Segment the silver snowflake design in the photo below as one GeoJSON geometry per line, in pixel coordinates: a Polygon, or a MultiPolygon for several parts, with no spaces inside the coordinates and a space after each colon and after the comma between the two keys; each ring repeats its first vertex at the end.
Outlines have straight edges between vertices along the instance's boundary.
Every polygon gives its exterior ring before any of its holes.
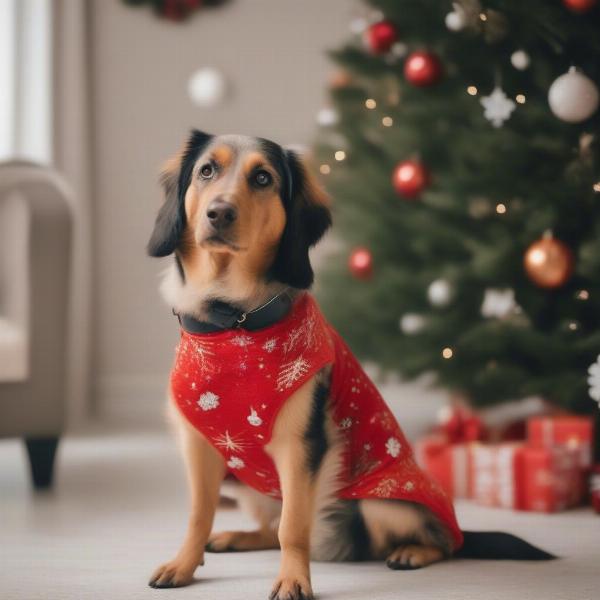
{"type": "Polygon", "coordinates": [[[289,332],[287,340],[283,344],[283,349],[285,354],[287,354],[296,347],[297,343],[301,339],[303,332],[303,327],[299,327],[294,329],[289,332]]]}
{"type": "Polygon", "coordinates": [[[198,406],[204,411],[214,410],[220,405],[219,396],[212,392],[208,391],[200,395],[200,396],[197,402],[198,406]]]}
{"type": "Polygon", "coordinates": [[[235,438],[230,435],[229,431],[225,431],[225,433],[218,436],[214,439],[215,445],[233,452],[242,452],[247,444],[240,440],[235,438]]]}
{"type": "Polygon", "coordinates": [[[241,469],[245,467],[245,463],[244,462],[241,458],[234,456],[232,456],[227,462],[227,466],[231,469],[241,469]]]}
{"type": "Polygon", "coordinates": [[[386,449],[386,453],[395,458],[399,455],[402,447],[398,439],[394,438],[395,437],[390,437],[387,441],[385,445],[386,449]]]}
{"type": "Polygon", "coordinates": [[[393,478],[388,477],[380,481],[373,491],[378,495],[376,496],[385,498],[389,497],[394,493],[398,486],[398,482],[393,478]]]}
{"type": "Polygon", "coordinates": [[[277,338],[270,338],[263,344],[262,348],[269,353],[273,352],[277,346],[278,341],[277,338]]]}
{"type": "Polygon", "coordinates": [[[409,480],[410,481],[405,482],[403,486],[402,486],[405,491],[409,492],[414,490],[415,486],[413,482],[409,480]]]}
{"type": "Polygon", "coordinates": [[[588,370],[589,377],[587,381],[589,385],[589,394],[591,398],[598,402],[600,409],[600,354],[597,358],[596,362],[591,365],[588,370]]]}
{"type": "Polygon", "coordinates": [[[372,444],[368,443],[365,443],[363,447],[365,451],[369,452],[372,448],[372,444]]]}
{"type": "Polygon", "coordinates": [[[248,423],[253,426],[257,427],[261,425],[263,423],[262,419],[258,416],[257,412],[252,407],[250,410],[250,414],[247,418],[248,423]]]}
{"type": "Polygon", "coordinates": [[[253,339],[250,337],[246,335],[239,335],[231,339],[231,343],[240,347],[244,348],[254,343],[253,339]]]}
{"type": "Polygon", "coordinates": [[[503,318],[511,314],[516,308],[515,294],[513,288],[501,289],[490,289],[485,289],[484,299],[481,308],[481,315],[487,318],[503,318]]]}
{"type": "Polygon", "coordinates": [[[351,417],[345,417],[340,423],[340,428],[343,429],[349,429],[352,425],[353,422],[351,417]]]}
{"type": "Polygon", "coordinates": [[[516,107],[516,103],[508,97],[500,87],[495,87],[491,94],[480,99],[481,104],[484,108],[484,117],[491,122],[494,127],[498,128],[503,125],[504,121],[508,120],[516,107]]]}
{"type": "Polygon", "coordinates": [[[302,357],[298,357],[298,358],[281,366],[277,378],[277,388],[279,391],[290,388],[296,382],[309,372],[310,363],[302,357]]]}

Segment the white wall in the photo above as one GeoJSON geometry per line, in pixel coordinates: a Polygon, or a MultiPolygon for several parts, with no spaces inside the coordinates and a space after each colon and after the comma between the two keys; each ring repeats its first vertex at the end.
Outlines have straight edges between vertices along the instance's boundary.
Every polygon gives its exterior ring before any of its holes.
{"type": "Polygon", "coordinates": [[[92,5],[92,87],[94,123],[94,218],[95,289],[94,378],[99,408],[109,412],[127,410],[137,399],[152,405],[162,396],[177,334],[176,322],[157,293],[159,261],[145,257],[145,247],[160,199],[156,176],[162,162],[177,150],[192,125],[217,133],[234,132],[267,136],[283,143],[308,143],[315,130],[315,114],[324,101],[327,78],[333,69],[324,50],[338,46],[348,35],[348,25],[354,6],[352,0],[234,0],[219,9],[205,9],[181,25],[155,18],[148,8],[131,9],[117,0],[93,0],[92,5]],[[233,85],[232,97],[221,106],[208,111],[193,107],[186,94],[188,76],[201,66],[214,66],[223,71],[233,85]]]}

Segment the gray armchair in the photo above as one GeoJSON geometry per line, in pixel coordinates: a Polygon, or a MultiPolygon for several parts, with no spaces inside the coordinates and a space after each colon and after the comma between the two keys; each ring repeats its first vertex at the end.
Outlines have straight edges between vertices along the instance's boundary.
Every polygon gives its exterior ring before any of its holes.
{"type": "Polygon", "coordinates": [[[52,482],[54,459],[59,439],[64,429],[66,413],[65,391],[66,385],[67,323],[70,272],[71,216],[68,190],[59,175],[51,169],[21,162],[0,163],[0,437],[22,437],[26,444],[34,487],[39,488],[49,487],[52,482]]]}

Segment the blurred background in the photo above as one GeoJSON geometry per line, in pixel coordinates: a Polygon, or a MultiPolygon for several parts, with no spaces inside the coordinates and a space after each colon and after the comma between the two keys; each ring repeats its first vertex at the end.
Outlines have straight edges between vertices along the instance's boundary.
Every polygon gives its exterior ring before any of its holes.
{"type": "MultiPolygon", "coordinates": [[[[368,366],[427,470],[457,499],[460,518],[469,526],[514,529],[558,553],[579,550],[580,570],[571,572],[570,598],[591,598],[593,553],[591,500],[600,511],[598,481],[591,476],[600,372],[597,301],[600,296],[597,251],[598,195],[598,7],[593,0],[536,0],[529,16],[513,1],[211,0],[0,0],[0,510],[0,553],[10,575],[0,587],[0,598],[92,598],[111,595],[146,598],[145,580],[155,566],[176,551],[186,519],[186,493],[182,469],[164,417],[167,382],[179,327],[158,292],[161,271],[170,263],[148,258],[144,250],[162,197],[157,178],[163,162],[178,150],[192,126],[209,132],[259,135],[305,151],[333,197],[337,227],[314,252],[318,293],[326,311],[368,366]],[[503,443],[531,455],[530,477],[516,482],[514,473],[491,476],[486,470],[503,443]],[[545,488],[522,492],[524,480],[545,477],[545,488]],[[560,468],[540,450],[549,446],[563,455],[560,468]],[[573,64],[585,80],[567,78],[573,64]],[[559,81],[553,100],[548,106],[549,88],[559,81]],[[572,197],[583,199],[573,212],[572,197]]],[[[267,552],[267,559],[251,556],[231,582],[225,557],[215,557],[208,586],[213,597],[246,598],[247,588],[265,594],[277,555],[267,552]]],[[[394,597],[394,583],[378,571],[342,570],[342,577],[319,565],[315,577],[335,597],[366,597],[365,580],[381,582],[381,598],[394,597]]],[[[462,598],[506,585],[501,569],[470,579],[443,566],[437,584],[453,579],[462,598]]],[[[234,508],[218,515],[218,527],[248,526],[234,508]]],[[[548,572],[545,600],[564,589],[556,572],[548,572]]],[[[522,570],[515,576],[523,589],[532,586],[532,571],[522,570]]]]}

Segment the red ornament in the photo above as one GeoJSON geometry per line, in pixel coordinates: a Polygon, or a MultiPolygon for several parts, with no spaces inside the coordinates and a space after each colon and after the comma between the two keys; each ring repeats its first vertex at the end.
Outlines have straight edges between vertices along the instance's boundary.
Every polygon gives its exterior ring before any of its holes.
{"type": "Polygon", "coordinates": [[[597,0],[563,0],[563,3],[570,11],[581,14],[587,12],[593,8],[597,4],[597,0]]]}
{"type": "Polygon", "coordinates": [[[396,27],[391,21],[383,20],[369,26],[364,35],[366,44],[371,52],[374,54],[383,54],[389,51],[391,47],[398,39],[398,32],[396,27]]]}
{"type": "Polygon", "coordinates": [[[370,279],[372,275],[373,267],[372,254],[367,248],[361,247],[356,247],[351,253],[348,262],[348,266],[351,273],[355,278],[365,280],[370,279]]]}
{"type": "Polygon", "coordinates": [[[428,170],[423,164],[416,160],[407,160],[398,164],[393,171],[392,182],[396,192],[403,197],[410,199],[418,197],[430,183],[430,175],[428,170]]]}
{"type": "Polygon", "coordinates": [[[442,65],[438,57],[434,53],[426,51],[417,51],[409,55],[405,61],[404,70],[404,74],[407,80],[413,85],[419,87],[434,85],[441,79],[443,71],[442,65]]]}

